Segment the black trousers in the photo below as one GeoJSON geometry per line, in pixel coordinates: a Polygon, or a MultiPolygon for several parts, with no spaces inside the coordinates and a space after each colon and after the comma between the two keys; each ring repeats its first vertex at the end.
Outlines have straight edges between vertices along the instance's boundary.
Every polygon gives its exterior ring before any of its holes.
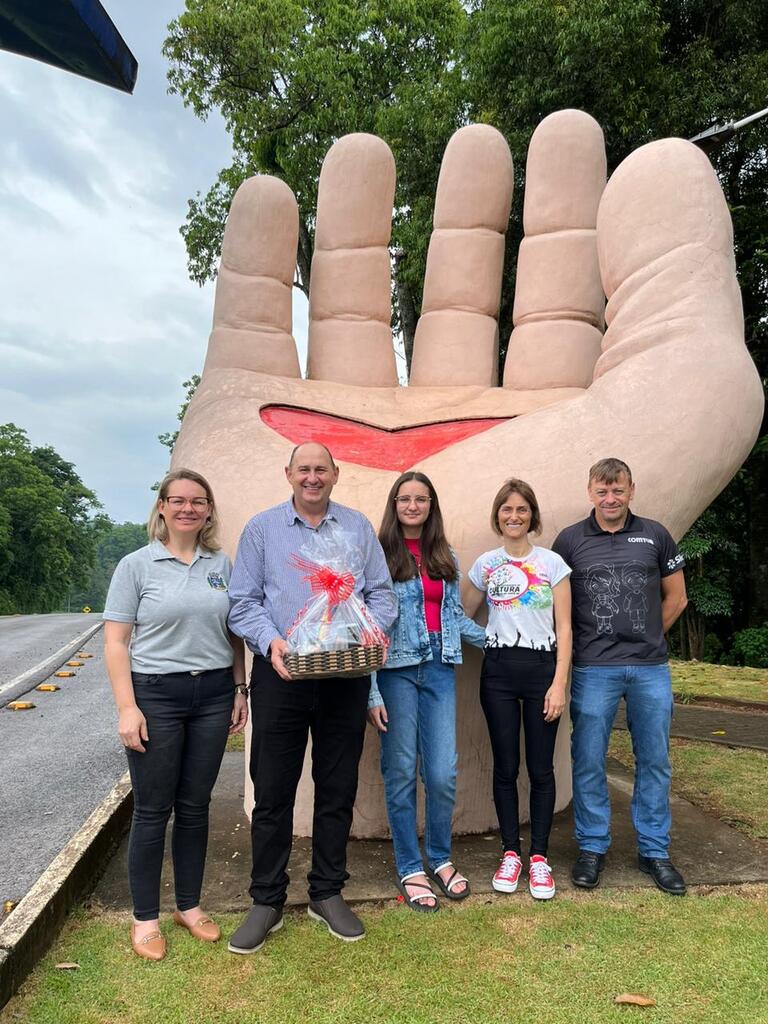
{"type": "Polygon", "coordinates": [[[554,652],[538,651],[522,648],[496,648],[486,650],[481,675],[480,700],[487,721],[493,755],[493,793],[504,849],[521,853],[517,782],[520,760],[520,726],[522,721],[525,737],[525,757],[530,783],[530,811],[531,831],[530,854],[546,856],[555,806],[554,750],[559,718],[547,724],[543,715],[544,697],[554,677],[556,656],[554,652]]]}
{"type": "Polygon", "coordinates": [[[292,845],[294,803],[310,732],[312,739],[312,772],[315,790],[314,799],[312,863],[308,877],[310,899],[323,900],[339,893],[349,876],[346,870],[346,851],[358,781],[358,767],[363,748],[370,677],[283,681],[265,659],[255,656],[251,676],[251,713],[252,728],[250,766],[255,801],[251,823],[252,849],[252,878],[249,892],[255,903],[281,908],[285,902],[289,877],[286,870],[292,845]]]}
{"type": "Polygon", "coordinates": [[[173,810],[172,849],[177,909],[190,910],[199,904],[207,849],[209,804],[226,745],[234,700],[234,682],[231,667],[193,675],[189,672],[163,675],[132,674],[136,702],[146,719],[149,738],[144,753],[126,749],[134,797],[134,811],[128,851],[129,881],[136,920],[153,920],[159,916],[160,883],[167,823],[173,810]]]}

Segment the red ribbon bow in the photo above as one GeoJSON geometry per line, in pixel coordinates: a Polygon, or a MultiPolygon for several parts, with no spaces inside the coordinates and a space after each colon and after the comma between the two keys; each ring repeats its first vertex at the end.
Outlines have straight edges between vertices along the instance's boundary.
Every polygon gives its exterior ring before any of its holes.
{"type": "Polygon", "coordinates": [[[326,593],[330,609],[347,600],[354,593],[355,579],[351,572],[336,573],[327,566],[317,564],[294,555],[292,561],[294,566],[303,571],[303,579],[308,582],[313,593],[326,593]]]}

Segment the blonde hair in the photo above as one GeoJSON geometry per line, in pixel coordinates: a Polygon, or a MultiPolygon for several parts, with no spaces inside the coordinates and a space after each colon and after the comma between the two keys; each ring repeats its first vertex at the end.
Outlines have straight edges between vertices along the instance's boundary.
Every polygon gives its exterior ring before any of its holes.
{"type": "Polygon", "coordinates": [[[158,540],[162,543],[168,539],[168,531],[164,518],[160,512],[158,501],[166,501],[170,485],[177,480],[190,480],[203,488],[209,503],[208,517],[198,535],[197,541],[200,547],[208,551],[214,552],[220,550],[220,544],[217,535],[219,523],[212,490],[206,479],[195,471],[187,469],[180,469],[168,473],[159,485],[158,497],[153,506],[147,524],[147,531],[150,541],[158,540]]]}

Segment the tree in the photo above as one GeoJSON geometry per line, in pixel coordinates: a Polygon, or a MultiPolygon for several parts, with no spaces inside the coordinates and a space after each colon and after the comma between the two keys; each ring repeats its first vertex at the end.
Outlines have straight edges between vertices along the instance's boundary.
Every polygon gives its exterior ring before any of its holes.
{"type": "Polygon", "coordinates": [[[126,555],[138,549],[147,543],[146,525],[128,522],[120,524],[109,522],[98,538],[96,547],[94,564],[85,583],[71,594],[71,607],[76,608],[88,606],[94,611],[102,611],[113,572],[118,562],[126,555]]]}
{"type": "MultiPolygon", "coordinates": [[[[193,374],[190,379],[183,382],[182,385],[185,389],[185,396],[177,413],[177,419],[180,424],[182,422],[190,402],[200,382],[201,378],[199,374],[193,374]]],[[[158,440],[172,452],[179,433],[179,427],[177,429],[158,435],[158,440]]]]}
{"type": "MultiPolygon", "coordinates": [[[[301,221],[297,284],[308,291],[316,185],[323,154],[334,139],[348,131],[373,131],[388,141],[397,159],[398,181],[392,243],[394,278],[394,331],[403,334],[408,362],[418,313],[438,167],[444,144],[456,127],[471,120],[491,123],[505,134],[515,158],[516,190],[503,279],[500,321],[500,355],[503,360],[510,333],[517,249],[521,234],[525,152],[532,132],[544,116],[565,106],[583,108],[597,119],[604,131],[610,172],[636,146],[671,134],[688,138],[712,124],[729,122],[764,107],[768,65],[768,5],[762,0],[474,0],[470,3],[405,0],[338,0],[302,4],[294,0],[187,0],[187,11],[171,24],[165,51],[171,61],[170,84],[199,117],[219,107],[232,134],[235,158],[204,198],[192,199],[184,232],[192,277],[200,282],[213,276],[230,196],[245,175],[259,170],[283,177],[298,195],[301,221]]],[[[768,376],[768,119],[753,124],[711,155],[733,215],[737,269],[743,294],[747,343],[764,381],[768,376]]],[[[735,625],[768,621],[768,576],[764,544],[768,523],[768,459],[757,451],[746,465],[744,482],[725,494],[745,502],[745,528],[749,534],[744,572],[748,600],[734,602],[735,625]]],[[[716,568],[717,544],[695,555],[705,579],[716,568]]],[[[689,539],[698,546],[712,524],[698,523],[689,539]]],[[[701,593],[698,613],[708,605],[701,593]]]]}
{"type": "MultiPolygon", "coordinates": [[[[531,0],[484,0],[473,8],[464,59],[472,117],[488,119],[504,132],[516,156],[521,154],[537,123],[547,114],[567,106],[588,110],[604,128],[610,173],[635,147],[665,135],[690,137],[712,124],[729,122],[765,106],[765,82],[768,78],[768,6],[756,0],[531,0]]],[[[768,501],[768,459],[756,452],[738,477],[691,529],[681,543],[688,556],[687,578],[691,601],[680,627],[685,654],[702,658],[706,632],[716,626],[722,632],[768,620],[768,573],[764,572],[768,501]]],[[[768,203],[768,160],[768,120],[760,122],[711,154],[733,216],[737,270],[743,295],[747,344],[764,380],[768,374],[768,203]]],[[[502,296],[501,333],[503,350],[509,332],[520,217],[513,217],[502,296]]],[[[520,212],[525,173],[518,158],[516,206],[520,212]]]]}
{"type": "Polygon", "coordinates": [[[409,352],[418,309],[434,193],[443,147],[463,117],[463,89],[455,53],[467,21],[460,0],[312,0],[187,0],[187,10],[171,23],[164,51],[170,62],[169,85],[201,119],[218,107],[232,136],[234,162],[221,171],[207,195],[190,200],[184,234],[192,278],[200,283],[213,278],[220,253],[224,219],[233,193],[245,177],[256,172],[273,173],[287,182],[296,194],[301,214],[296,284],[307,294],[309,289],[317,183],[323,157],[334,139],[351,132],[373,132],[388,141],[397,160],[398,180],[393,229],[395,330],[402,330],[409,352]]]}
{"type": "Polygon", "coordinates": [[[722,512],[729,503],[726,496],[703,513],[681,541],[680,548],[686,560],[686,581],[689,603],[679,622],[680,656],[685,659],[704,660],[706,635],[714,620],[732,616],[736,604],[732,586],[735,566],[744,558],[744,536],[735,528],[736,523],[722,519],[722,512]]]}
{"type": "Polygon", "coordinates": [[[58,609],[73,585],[83,582],[93,563],[96,538],[107,520],[100,512],[101,507],[95,495],[82,482],[71,463],[66,462],[51,447],[33,448],[25,431],[10,423],[0,426],[0,565],[2,572],[0,587],[0,612],[45,612],[58,609]]]}

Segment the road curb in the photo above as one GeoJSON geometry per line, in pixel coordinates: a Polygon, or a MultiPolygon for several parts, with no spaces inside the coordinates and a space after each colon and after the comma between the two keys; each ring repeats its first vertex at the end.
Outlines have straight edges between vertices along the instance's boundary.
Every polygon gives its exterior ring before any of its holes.
{"type": "Polygon", "coordinates": [[[133,809],[133,798],[129,775],[127,771],[120,780],[65,846],[34,885],[0,926],[0,1009],[4,1006],[55,939],[72,905],[90,893],[128,827],[133,809]]]}
{"type": "Polygon", "coordinates": [[[16,677],[0,685],[0,708],[4,707],[9,702],[26,693],[42,682],[64,663],[80,650],[83,645],[103,626],[103,621],[99,620],[76,638],[68,643],[46,659],[16,677]]]}

